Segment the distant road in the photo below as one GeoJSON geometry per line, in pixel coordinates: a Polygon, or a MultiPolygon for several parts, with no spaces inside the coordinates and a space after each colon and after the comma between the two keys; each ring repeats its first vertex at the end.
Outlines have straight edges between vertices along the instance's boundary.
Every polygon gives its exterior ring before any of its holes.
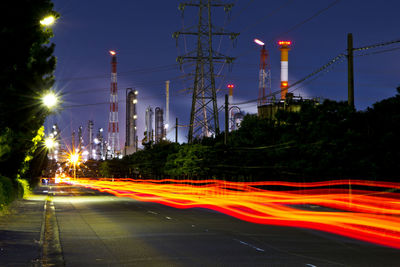
{"type": "Polygon", "coordinates": [[[141,202],[128,198],[120,198],[88,189],[76,187],[59,185],[41,188],[52,197],[48,201],[48,209],[55,208],[48,212],[56,224],[50,237],[57,237],[60,246],[50,244],[46,256],[51,263],[53,256],[56,261],[62,260],[66,266],[310,266],[400,266],[400,251],[326,233],[304,229],[253,224],[246,222],[206,209],[176,209],[158,204],[141,202]]]}

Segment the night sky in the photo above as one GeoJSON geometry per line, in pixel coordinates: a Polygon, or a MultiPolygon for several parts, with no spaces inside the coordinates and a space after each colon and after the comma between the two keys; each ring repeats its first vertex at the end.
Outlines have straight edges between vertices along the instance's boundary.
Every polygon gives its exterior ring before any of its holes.
{"type": "MultiPolygon", "coordinates": [[[[48,130],[54,122],[59,124],[64,141],[69,142],[72,129],[77,130],[79,125],[87,126],[88,120],[93,120],[95,133],[99,127],[107,129],[108,122],[111,61],[108,50],[117,50],[118,56],[119,119],[121,147],[125,141],[125,89],[129,87],[139,90],[138,107],[138,128],[139,144],[143,137],[145,108],[149,106],[165,108],[165,81],[170,79],[170,120],[173,127],[177,116],[181,124],[189,124],[191,94],[183,89],[192,85],[183,75],[194,71],[194,67],[186,64],[181,72],[176,61],[177,56],[195,49],[195,37],[179,38],[178,47],[172,33],[197,24],[196,8],[187,7],[183,18],[177,7],[180,1],[155,0],[151,1],[103,0],[55,0],[55,9],[62,16],[53,27],[55,36],[52,40],[56,45],[57,64],[55,90],[64,93],[63,110],[47,119],[45,126],[48,130]]],[[[259,48],[253,41],[254,37],[266,41],[270,56],[272,79],[272,91],[278,90],[280,81],[280,52],[276,44],[278,40],[289,40],[294,43],[289,55],[289,85],[316,70],[346,49],[347,33],[353,33],[354,48],[382,42],[400,39],[400,1],[394,0],[383,1],[365,0],[309,0],[305,1],[293,0],[258,0],[234,1],[235,5],[229,17],[220,8],[215,10],[215,25],[224,26],[227,31],[241,33],[236,42],[232,42],[227,37],[214,39],[215,48],[225,55],[237,57],[231,71],[226,65],[222,70],[220,64],[215,69],[225,76],[217,81],[217,86],[220,90],[218,106],[223,105],[223,95],[227,93],[226,84],[235,83],[234,102],[257,99],[258,95],[259,48]]],[[[400,55],[399,44],[355,53],[355,105],[358,110],[364,110],[375,102],[395,95],[397,87],[400,83],[399,67],[400,55]]],[[[347,101],[347,62],[343,61],[317,78],[298,86],[294,94],[306,97],[316,97],[347,101]]],[[[256,113],[256,103],[240,106],[245,112],[256,113]]],[[[186,142],[188,128],[180,128],[180,142],[186,142]]],[[[167,137],[174,140],[174,131],[167,137]]],[[[219,121],[223,122],[223,116],[221,112],[219,121]]]]}

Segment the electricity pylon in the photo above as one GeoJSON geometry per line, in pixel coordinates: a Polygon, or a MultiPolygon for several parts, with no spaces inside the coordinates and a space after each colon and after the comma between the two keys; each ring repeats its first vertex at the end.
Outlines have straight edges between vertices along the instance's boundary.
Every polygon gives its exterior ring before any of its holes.
{"type": "Polygon", "coordinates": [[[218,52],[213,49],[213,36],[217,35],[221,36],[226,35],[233,41],[240,33],[226,32],[221,28],[218,28],[212,24],[212,8],[219,7],[224,7],[225,12],[229,12],[234,4],[225,4],[221,1],[203,0],[198,0],[180,4],[179,8],[183,13],[186,6],[189,6],[198,8],[198,21],[197,30],[195,27],[187,29],[174,33],[172,37],[177,38],[181,35],[197,36],[197,49],[186,54],[177,57],[177,61],[181,64],[184,62],[196,62],[194,78],[192,101],[188,139],[189,144],[193,142],[194,138],[199,137],[211,136],[213,134],[219,134],[219,125],[217,99],[216,91],[214,65],[216,63],[231,63],[235,58],[226,56],[218,52]]]}

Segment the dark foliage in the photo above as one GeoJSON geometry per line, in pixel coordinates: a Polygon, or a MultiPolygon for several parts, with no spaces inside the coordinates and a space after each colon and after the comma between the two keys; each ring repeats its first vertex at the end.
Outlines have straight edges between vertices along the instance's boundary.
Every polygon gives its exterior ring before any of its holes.
{"type": "MultiPolygon", "coordinates": [[[[58,16],[53,10],[53,3],[49,0],[39,0],[35,1],[25,0],[18,1],[3,1],[0,13],[0,51],[2,51],[2,59],[0,63],[0,173],[8,177],[16,178],[21,167],[33,145],[32,140],[38,133],[39,128],[41,127],[48,112],[41,104],[40,98],[52,85],[54,79],[52,75],[57,61],[53,55],[54,49],[54,44],[48,44],[53,32],[39,24],[40,20],[51,14],[58,16]]],[[[31,174],[38,173],[34,170],[31,174]]]]}
{"type": "Polygon", "coordinates": [[[227,146],[223,144],[223,135],[198,140],[192,145],[185,144],[181,145],[173,144],[156,145],[146,150],[140,151],[118,162],[122,165],[128,166],[147,178],[196,178],[200,179],[213,178],[241,181],[258,180],[274,180],[313,181],[329,179],[341,179],[345,178],[390,180],[397,181],[400,177],[397,167],[400,159],[400,126],[400,87],[396,96],[376,103],[369,110],[357,112],[345,102],[326,100],[319,106],[304,102],[299,113],[279,111],[275,121],[260,118],[255,115],[246,115],[239,130],[230,133],[227,146]]]}

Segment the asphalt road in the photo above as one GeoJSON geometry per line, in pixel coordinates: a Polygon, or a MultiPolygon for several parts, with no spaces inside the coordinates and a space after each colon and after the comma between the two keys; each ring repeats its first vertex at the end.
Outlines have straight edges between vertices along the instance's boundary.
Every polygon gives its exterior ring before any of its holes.
{"type": "MultiPolygon", "coordinates": [[[[59,245],[50,244],[47,257],[62,260],[53,265],[78,266],[310,266],[400,266],[400,251],[367,243],[331,234],[305,229],[252,224],[207,209],[176,209],[158,204],[141,202],[126,198],[121,198],[91,190],[68,186],[41,187],[43,194],[54,196],[49,199],[50,204],[47,208],[52,210],[56,225],[54,229],[59,245]]],[[[50,235],[52,240],[55,235],[50,235]]]]}

